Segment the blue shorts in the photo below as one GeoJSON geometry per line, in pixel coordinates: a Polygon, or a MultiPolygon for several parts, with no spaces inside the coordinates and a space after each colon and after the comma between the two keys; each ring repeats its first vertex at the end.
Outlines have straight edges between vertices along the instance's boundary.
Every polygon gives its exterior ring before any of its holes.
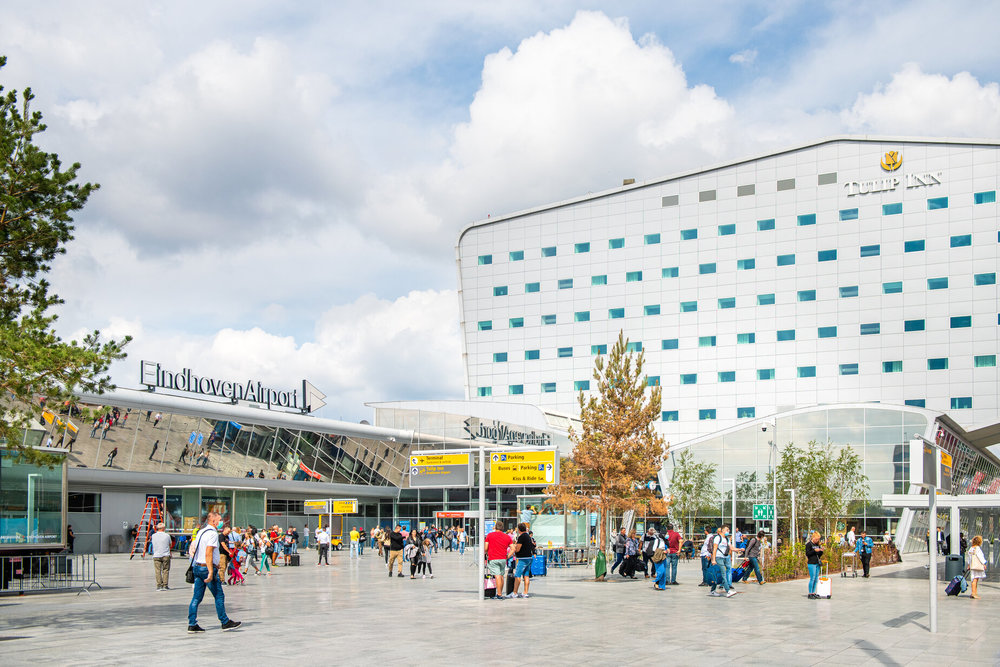
{"type": "Polygon", "coordinates": [[[522,558],[517,560],[517,564],[515,570],[515,578],[518,578],[526,576],[530,573],[530,569],[532,561],[532,559],[522,558]]]}

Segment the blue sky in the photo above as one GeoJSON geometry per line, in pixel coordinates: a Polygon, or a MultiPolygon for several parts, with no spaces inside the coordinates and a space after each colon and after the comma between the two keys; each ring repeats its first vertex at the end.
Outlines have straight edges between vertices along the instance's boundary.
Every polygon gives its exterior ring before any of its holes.
{"type": "Polygon", "coordinates": [[[463,392],[453,249],[460,228],[474,220],[612,187],[628,176],[644,180],[840,133],[997,137],[1000,132],[999,54],[993,33],[1000,12],[995,4],[967,2],[425,3],[74,3],[69,1],[8,6],[0,30],[0,51],[10,59],[0,78],[6,88],[31,85],[49,126],[44,143],[67,160],[83,162],[85,177],[103,185],[77,220],[77,240],[54,268],[52,279],[65,303],[60,326],[67,336],[92,328],[135,336],[130,359],[113,369],[119,384],[134,385],[142,357],[219,375],[250,376],[281,385],[306,375],[330,395],[329,417],[368,418],[363,401],[461,396],[463,392]]]}

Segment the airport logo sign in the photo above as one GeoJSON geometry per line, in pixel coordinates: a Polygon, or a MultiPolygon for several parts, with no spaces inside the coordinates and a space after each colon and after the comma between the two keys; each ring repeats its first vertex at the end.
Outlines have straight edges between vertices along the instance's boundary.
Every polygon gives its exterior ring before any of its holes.
{"type": "Polygon", "coordinates": [[[521,430],[511,425],[495,420],[488,423],[474,417],[466,418],[464,428],[472,440],[484,440],[494,443],[521,444],[537,446],[547,446],[551,444],[551,434],[541,432],[521,430]]]}
{"type": "Polygon", "coordinates": [[[227,399],[234,403],[244,401],[270,410],[274,407],[295,409],[305,413],[314,411],[325,405],[325,395],[306,380],[302,380],[301,388],[282,390],[263,386],[261,382],[250,379],[243,382],[196,376],[188,367],[176,372],[164,369],[160,363],[142,360],[140,366],[140,382],[151,392],[159,388],[227,399]]]}

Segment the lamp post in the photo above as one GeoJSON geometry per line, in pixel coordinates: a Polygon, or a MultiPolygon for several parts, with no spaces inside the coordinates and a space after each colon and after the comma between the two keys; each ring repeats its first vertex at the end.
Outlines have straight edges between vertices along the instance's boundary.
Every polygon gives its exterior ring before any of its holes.
{"type": "Polygon", "coordinates": [[[778,550],[777,511],[777,503],[776,484],[778,459],[777,438],[776,418],[772,420],[763,422],[760,430],[766,434],[769,428],[772,430],[771,444],[771,455],[773,462],[771,467],[772,481],[772,535],[774,542],[774,550],[778,550]]]}
{"type": "Polygon", "coordinates": [[[785,491],[791,494],[791,517],[790,536],[790,540],[793,550],[797,542],[796,519],[795,489],[785,489],[785,491]]]}
{"type": "Polygon", "coordinates": [[[735,522],[736,520],[736,482],[735,478],[723,478],[723,484],[727,481],[732,482],[732,510],[730,527],[734,535],[736,530],[735,522]]]}

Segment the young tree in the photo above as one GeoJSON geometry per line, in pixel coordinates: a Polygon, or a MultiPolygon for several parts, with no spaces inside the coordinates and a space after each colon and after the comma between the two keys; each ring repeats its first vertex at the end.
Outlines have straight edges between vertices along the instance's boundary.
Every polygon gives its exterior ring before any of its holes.
{"type": "MultiPolygon", "coordinates": [[[[666,449],[662,439],[653,428],[653,422],[660,417],[661,391],[659,387],[648,388],[646,377],[643,373],[644,355],[641,351],[635,358],[628,348],[628,342],[622,331],[606,360],[602,355],[597,357],[593,374],[597,392],[591,396],[579,395],[581,432],[571,430],[570,439],[574,444],[573,456],[562,463],[559,484],[548,488],[551,504],[599,513],[597,543],[601,559],[607,540],[605,529],[609,514],[631,509],[641,511],[645,508],[650,515],[666,515],[669,503],[656,495],[648,485],[661,467],[666,449]]],[[[597,570],[598,579],[603,578],[603,572],[597,570]]]]}
{"type": "MultiPolygon", "coordinates": [[[[44,152],[34,144],[34,137],[46,129],[40,112],[30,110],[31,89],[25,89],[19,103],[16,91],[5,93],[0,85],[0,270],[0,411],[0,441],[6,441],[5,448],[19,450],[23,459],[50,465],[55,459],[21,446],[24,430],[41,415],[43,398],[48,406],[61,406],[76,389],[100,393],[112,387],[107,371],[112,361],[125,357],[123,349],[130,339],[102,342],[98,330],[86,335],[82,341],[64,342],[53,329],[57,316],[50,311],[63,301],[50,291],[45,277],[55,257],[66,252],[66,245],[73,237],[73,213],[82,208],[98,185],[77,182],[78,162],[65,169],[56,154],[44,152]]],[[[0,56],[0,69],[6,64],[6,58],[0,56]]]]}
{"type": "Polygon", "coordinates": [[[711,511],[718,498],[717,476],[717,466],[711,463],[695,461],[690,448],[685,448],[675,462],[669,488],[672,500],[672,508],[681,520],[687,521],[688,535],[694,535],[694,525],[700,513],[711,511]]]}

